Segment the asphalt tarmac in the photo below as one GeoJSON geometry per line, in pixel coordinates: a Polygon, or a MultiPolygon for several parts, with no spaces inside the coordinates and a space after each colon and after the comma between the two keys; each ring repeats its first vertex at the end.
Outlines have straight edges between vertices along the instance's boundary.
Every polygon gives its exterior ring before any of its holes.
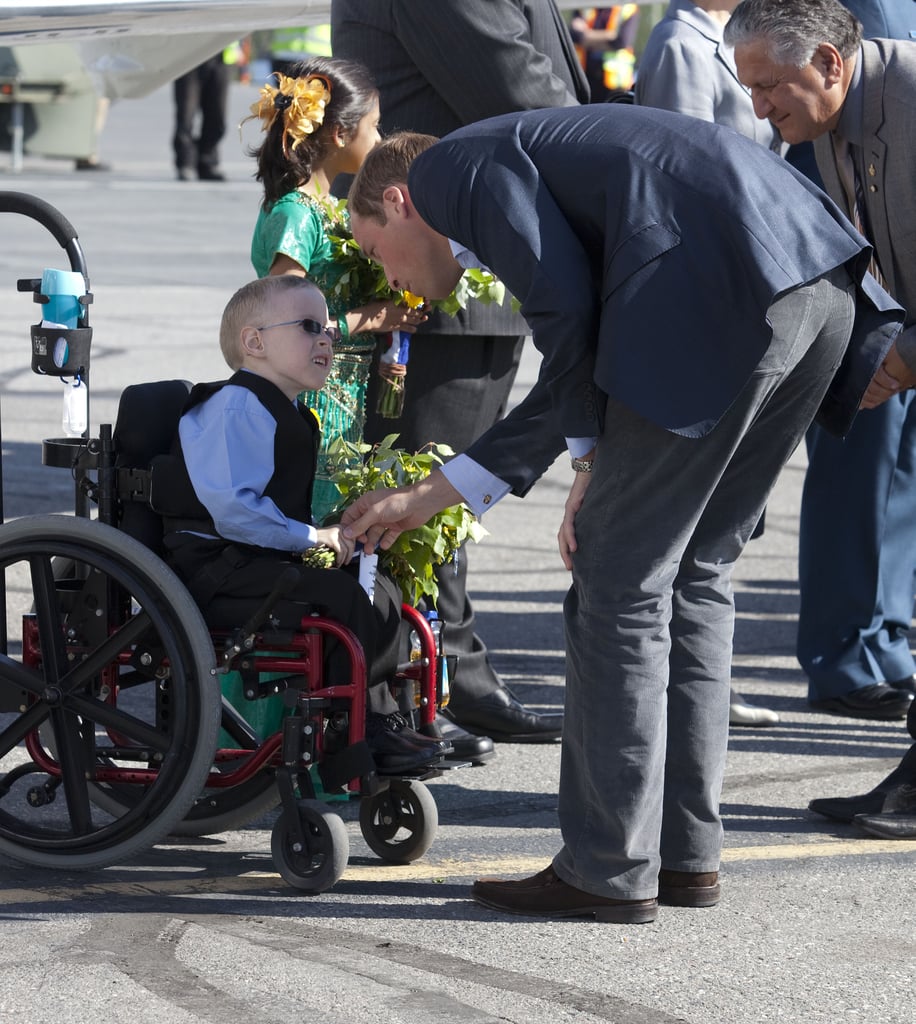
{"type": "MultiPolygon", "coordinates": [[[[769,729],[733,729],[722,806],[726,830],[720,907],[708,910],[664,909],[652,926],[625,926],[512,918],[486,911],[469,901],[468,886],[479,875],[525,875],[544,867],[559,846],[556,810],[559,745],[500,745],[496,760],[430,782],[440,818],[436,842],[421,860],[406,866],[381,863],[361,839],[356,805],[337,805],[348,826],[352,854],[342,881],[321,896],[302,896],[279,879],[270,856],[271,814],[238,830],[199,840],[170,839],[125,863],[86,873],[57,872],[0,861],[0,1021],[213,1024],[235,1018],[266,1024],[303,1020],[332,1024],[483,1024],[487,1022],[605,1024],[797,1024],[908,1024],[912,1020],[916,922],[913,843],[873,840],[852,826],[833,824],[805,810],[812,797],[866,792],[896,764],[911,743],[901,722],[873,723],[811,713],[793,651],[796,607],[796,527],[805,456],[798,452],[784,472],[768,509],[765,535],[750,545],[736,572],[735,686],[750,700],[777,709],[782,722],[769,729]]],[[[94,291],[90,424],[112,422],[121,390],[132,382],[165,378],[216,379],[225,375],[216,344],[219,315],[230,294],[252,276],[247,252],[260,194],[244,147],[257,140],[255,126],[228,132],[222,147],[226,183],[177,182],[172,168],[170,91],[114,105],[100,147],[111,172],[74,172],[68,162],[26,157],[24,172],[13,176],[0,153],[0,188],[35,194],[58,208],[77,228],[94,291]]],[[[496,667],[525,702],[548,709],[562,706],[564,657],[560,607],[568,581],[554,546],[570,472],[560,460],[523,502],[509,497],[484,517],[490,535],[471,554],[471,593],[496,667]]],[[[29,327],[36,309],[14,282],[68,264],[46,229],[20,215],[0,215],[0,354],[5,518],[73,510],[72,484],[66,471],[41,465],[40,440],[60,435],[61,384],[29,372],[29,327]]],[[[239,85],[232,89],[230,125],[241,121],[256,89],[239,85]]],[[[536,355],[528,351],[518,380],[519,397],[537,373],[536,355]]]]}

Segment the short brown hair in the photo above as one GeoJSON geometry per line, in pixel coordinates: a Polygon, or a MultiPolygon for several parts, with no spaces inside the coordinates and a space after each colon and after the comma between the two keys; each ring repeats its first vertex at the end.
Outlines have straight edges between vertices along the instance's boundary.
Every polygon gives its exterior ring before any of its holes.
{"type": "Polygon", "coordinates": [[[356,175],[349,191],[348,206],[350,212],[382,224],[386,221],[382,197],[384,192],[389,186],[406,184],[409,169],[414,159],[438,141],[434,136],[409,132],[398,132],[383,140],[370,151],[356,175]]]}
{"type": "Polygon", "coordinates": [[[308,288],[320,293],[320,289],[311,281],[299,275],[290,274],[269,276],[251,281],[237,290],[225,307],[220,324],[220,349],[227,364],[235,371],[241,367],[243,359],[240,341],[242,329],[247,326],[256,326],[263,323],[265,316],[269,315],[269,308],[272,300],[284,292],[297,288],[308,288]]]}

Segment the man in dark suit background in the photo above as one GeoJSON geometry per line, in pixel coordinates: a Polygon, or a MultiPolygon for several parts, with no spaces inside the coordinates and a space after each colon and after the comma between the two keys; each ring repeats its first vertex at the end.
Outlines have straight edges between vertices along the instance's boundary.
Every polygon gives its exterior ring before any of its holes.
{"type": "Polygon", "coordinates": [[[344,514],[350,534],[383,546],[461,497],[480,513],[510,490],[522,497],[564,446],[572,456],[573,480],[559,537],[561,555],[573,578],[564,608],[568,669],[558,812],[564,845],[551,866],[527,880],[479,880],[471,893],[487,906],[515,913],[639,923],[655,920],[659,902],[700,908],[717,904],[722,829],[718,807],[727,746],[733,610],[730,575],[782,467],[817,412],[842,433],[899,326],[900,308],[866,275],[869,247],[831,200],[765,148],[723,127],[657,109],[604,104],[500,117],[462,129],[440,141],[409,134],[384,140],[368,157],[349,192],[353,233],[366,255],[382,263],[390,284],[433,297],[449,293],[465,265],[486,265],[516,294],[543,359],[538,381],[524,401],[449,464],[415,486],[364,496],[344,514]]]}
{"type": "MultiPolygon", "coordinates": [[[[588,88],[565,23],[551,0],[340,0],[332,0],[333,56],[357,60],[369,68],[379,88],[382,133],[401,128],[438,136],[493,115],[536,108],[568,106],[588,101],[588,88]]],[[[460,453],[503,415],[519,363],[526,329],[523,320],[509,309],[473,303],[455,319],[436,314],[412,337],[404,413],[396,421],[375,416],[375,391],[370,387],[365,438],[371,442],[397,431],[400,445],[414,451],[430,441],[444,442],[460,453]]],[[[438,610],[446,624],[448,649],[460,658],[448,713],[462,728],[503,741],[546,741],[560,736],[562,713],[537,713],[523,706],[503,684],[490,663],[485,643],[476,635],[473,609],[466,593],[467,553],[462,550],[457,575],[452,564],[440,568],[438,610]]]]}

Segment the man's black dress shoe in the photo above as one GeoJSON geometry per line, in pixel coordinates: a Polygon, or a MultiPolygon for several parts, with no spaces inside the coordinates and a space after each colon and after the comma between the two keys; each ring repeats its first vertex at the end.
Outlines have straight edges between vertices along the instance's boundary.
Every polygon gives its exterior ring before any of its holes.
{"type": "Polygon", "coordinates": [[[842,696],[809,701],[809,705],[812,709],[846,717],[887,720],[905,718],[915,695],[905,690],[896,688],[886,683],[878,683],[856,689],[842,696]]]}
{"type": "Polygon", "coordinates": [[[902,787],[916,788],[916,743],[908,751],[894,770],[872,790],[865,794],[847,797],[819,798],[811,801],[808,806],[810,810],[829,818],[850,824],[858,815],[877,815],[891,809],[886,803],[890,795],[902,787]]]}
{"type": "Polygon", "coordinates": [[[397,712],[389,715],[373,714],[367,715],[366,738],[379,774],[390,775],[412,771],[439,761],[453,748],[445,741],[421,735],[409,727],[405,718],[397,712]]]}
{"type": "Polygon", "coordinates": [[[889,682],[888,685],[895,689],[908,692],[916,696],[916,676],[911,675],[904,678],[889,682]]]}
{"type": "Polygon", "coordinates": [[[443,715],[439,713],[430,729],[430,733],[452,745],[453,752],[445,755],[445,761],[468,762],[475,766],[482,765],[496,756],[493,741],[490,737],[469,733],[443,715]]]}
{"type": "Polygon", "coordinates": [[[529,710],[504,688],[500,688],[475,700],[455,706],[454,701],[442,710],[443,715],[472,734],[490,737],[495,742],[527,742],[532,743],[549,742],[559,739],[562,733],[563,713],[540,713],[529,710]]]}
{"type": "Polygon", "coordinates": [[[809,801],[808,809],[831,819],[847,823],[851,823],[856,816],[862,814],[876,814],[880,813],[884,803],[886,792],[875,789],[868,793],[849,797],[819,798],[809,801]]]}
{"type": "Polygon", "coordinates": [[[881,814],[857,814],[853,822],[869,833],[883,838],[898,839],[909,839],[916,838],[916,786],[902,783],[887,794],[881,814]]]}
{"type": "Polygon", "coordinates": [[[483,906],[508,913],[553,918],[589,917],[602,922],[633,924],[650,923],[657,918],[658,903],[656,899],[634,900],[620,900],[594,895],[575,888],[559,878],[551,865],[534,876],[521,880],[481,879],[475,882],[471,890],[472,899],[483,906]]]}
{"type": "Polygon", "coordinates": [[[916,839],[916,813],[906,814],[895,814],[865,815],[857,815],[854,823],[870,834],[880,838],[891,839],[916,839]]]}

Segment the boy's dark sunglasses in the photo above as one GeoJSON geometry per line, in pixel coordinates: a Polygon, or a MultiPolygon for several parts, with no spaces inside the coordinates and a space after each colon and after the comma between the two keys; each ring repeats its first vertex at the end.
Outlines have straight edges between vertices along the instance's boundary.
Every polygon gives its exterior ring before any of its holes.
{"type": "Polygon", "coordinates": [[[277,323],[256,328],[261,331],[281,326],[297,325],[301,327],[303,331],[312,335],[317,336],[323,333],[328,337],[332,344],[338,344],[342,338],[342,334],[339,328],[335,326],[326,326],[315,320],[310,318],[303,318],[305,319],[277,323]]]}

